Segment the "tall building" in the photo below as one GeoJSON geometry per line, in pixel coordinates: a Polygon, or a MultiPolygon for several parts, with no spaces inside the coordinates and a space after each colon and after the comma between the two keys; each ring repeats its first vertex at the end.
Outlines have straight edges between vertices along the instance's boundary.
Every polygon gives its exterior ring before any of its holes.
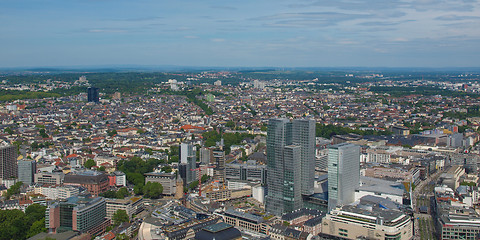
{"type": "Polygon", "coordinates": [[[329,147],[328,160],[328,210],[330,211],[336,207],[354,202],[355,189],[358,187],[360,179],[360,148],[356,145],[348,143],[340,143],[329,147]]]}
{"type": "Polygon", "coordinates": [[[196,155],[192,144],[188,143],[181,143],[180,146],[179,154],[180,164],[185,165],[185,176],[181,176],[185,178],[185,184],[189,184],[194,181],[197,180],[197,173],[192,169],[196,169],[196,155]]]}
{"type": "Polygon", "coordinates": [[[36,161],[32,160],[21,160],[19,161],[18,162],[18,180],[22,182],[26,185],[31,185],[34,181],[34,176],[36,172],[36,161]]]}
{"type": "Polygon", "coordinates": [[[301,119],[291,121],[287,119],[271,119],[268,124],[267,137],[267,167],[268,175],[267,179],[268,193],[266,200],[266,210],[276,215],[281,215],[285,213],[293,211],[302,207],[302,194],[308,195],[313,194],[313,187],[315,163],[315,124],[314,120],[301,119]]]}
{"type": "Polygon", "coordinates": [[[18,177],[17,162],[17,154],[16,147],[12,145],[0,145],[0,179],[3,179],[1,180],[12,178],[10,177],[16,178],[18,177]]]}
{"type": "Polygon", "coordinates": [[[94,87],[88,87],[87,92],[87,98],[88,102],[93,102],[98,103],[99,101],[99,95],[98,88],[94,87]]]}
{"type": "Polygon", "coordinates": [[[315,121],[311,119],[293,119],[292,132],[293,137],[292,141],[293,145],[300,146],[301,150],[300,162],[301,166],[301,194],[306,195],[310,195],[314,193],[314,183],[313,179],[315,178],[315,149],[316,145],[315,132],[315,121]]]}
{"type": "Polygon", "coordinates": [[[222,147],[212,150],[215,167],[214,170],[214,179],[219,181],[221,183],[225,183],[225,177],[226,179],[225,170],[225,152],[224,152],[222,147]]]}
{"type": "Polygon", "coordinates": [[[210,164],[211,160],[212,158],[213,160],[212,151],[212,150],[208,148],[201,148],[200,151],[200,162],[203,164],[210,164]]]}

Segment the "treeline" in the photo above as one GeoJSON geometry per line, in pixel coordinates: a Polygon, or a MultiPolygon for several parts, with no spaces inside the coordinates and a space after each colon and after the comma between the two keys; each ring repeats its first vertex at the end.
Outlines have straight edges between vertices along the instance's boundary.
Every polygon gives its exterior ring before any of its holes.
{"type": "Polygon", "coordinates": [[[463,97],[465,96],[476,97],[480,96],[478,94],[462,92],[460,91],[456,91],[425,86],[413,87],[402,87],[394,86],[396,87],[379,86],[369,87],[370,91],[377,93],[387,93],[394,97],[399,97],[406,96],[414,94],[415,95],[431,96],[438,95],[453,97],[463,97]]]}
{"type": "MultiPolygon", "coordinates": [[[[223,134],[225,154],[229,154],[231,149],[229,148],[233,145],[237,145],[241,143],[244,139],[249,138],[253,138],[256,136],[251,134],[245,133],[241,133],[235,132],[237,133],[225,133],[223,134]]],[[[216,144],[216,142],[220,142],[222,135],[216,131],[210,131],[202,134],[202,136],[205,142],[205,147],[209,147],[217,145],[216,144]]]]}
{"type": "MultiPolygon", "coordinates": [[[[162,90],[158,93],[162,94],[175,95],[186,96],[188,101],[195,104],[201,108],[205,113],[207,115],[211,115],[214,113],[212,109],[206,104],[205,104],[203,100],[199,98],[196,97],[199,96],[203,96],[211,92],[205,92],[200,89],[196,88],[192,88],[194,89],[191,89],[180,91],[162,90]]],[[[214,94],[214,92],[211,93],[214,94]]]]}
{"type": "Polygon", "coordinates": [[[336,135],[341,135],[351,133],[362,135],[390,135],[393,133],[389,131],[385,131],[365,130],[353,129],[346,127],[338,126],[330,124],[326,125],[317,122],[316,127],[316,135],[317,137],[321,137],[329,139],[333,136],[336,135]]]}
{"type": "Polygon", "coordinates": [[[117,163],[117,169],[125,173],[127,178],[127,181],[135,185],[134,190],[135,194],[142,194],[146,193],[150,194],[151,190],[151,186],[149,184],[145,189],[145,178],[144,174],[153,171],[155,167],[164,162],[164,161],[152,158],[145,161],[139,157],[134,157],[129,160],[122,160],[117,163]]]}
{"type": "Polygon", "coordinates": [[[0,89],[0,101],[10,101],[26,99],[38,99],[54,97],[60,97],[61,95],[57,93],[47,92],[34,92],[30,91],[10,90],[6,90],[0,89]]]}
{"type": "Polygon", "coordinates": [[[445,117],[453,118],[463,120],[461,119],[466,120],[467,118],[474,117],[480,117],[480,107],[478,106],[472,106],[467,108],[467,112],[454,112],[452,111],[448,112],[444,112],[443,115],[445,117]]]}
{"type": "Polygon", "coordinates": [[[38,204],[32,204],[26,208],[25,213],[22,211],[17,209],[11,210],[0,210],[0,239],[26,239],[32,237],[41,232],[46,232],[45,223],[45,213],[46,207],[38,204]]]}

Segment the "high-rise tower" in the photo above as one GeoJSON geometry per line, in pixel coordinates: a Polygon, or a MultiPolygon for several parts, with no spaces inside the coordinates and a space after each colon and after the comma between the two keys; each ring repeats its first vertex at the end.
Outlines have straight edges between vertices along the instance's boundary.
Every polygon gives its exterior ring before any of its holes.
{"type": "Polygon", "coordinates": [[[0,179],[18,178],[17,157],[17,151],[15,146],[11,145],[1,145],[0,143],[0,179]]]}
{"type": "Polygon", "coordinates": [[[356,145],[348,143],[341,143],[329,147],[328,164],[328,209],[329,211],[339,205],[351,204],[354,200],[355,189],[359,186],[360,171],[359,167],[360,163],[360,148],[356,145]]]}
{"type": "Polygon", "coordinates": [[[98,103],[99,101],[99,97],[98,88],[94,87],[88,87],[87,92],[87,98],[88,102],[93,102],[98,103]]]}
{"type": "Polygon", "coordinates": [[[313,193],[314,169],[315,160],[314,156],[315,146],[315,124],[314,120],[305,120],[271,119],[268,124],[267,139],[267,168],[268,174],[267,178],[268,192],[266,200],[266,210],[276,215],[281,215],[284,213],[293,211],[302,207],[302,194],[308,195],[313,193]]]}

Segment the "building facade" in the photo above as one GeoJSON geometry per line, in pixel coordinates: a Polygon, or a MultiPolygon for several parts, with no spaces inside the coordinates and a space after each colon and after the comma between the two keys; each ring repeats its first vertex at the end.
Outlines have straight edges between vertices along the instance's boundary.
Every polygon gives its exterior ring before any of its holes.
{"type": "Polygon", "coordinates": [[[410,216],[407,215],[400,211],[395,210],[379,209],[366,210],[355,206],[346,205],[340,208],[334,209],[322,219],[322,227],[321,232],[324,234],[344,239],[374,239],[397,240],[410,240],[413,236],[413,225],[410,216]]]}
{"type": "Polygon", "coordinates": [[[97,196],[101,193],[106,192],[109,188],[109,179],[107,175],[101,172],[87,170],[87,171],[72,173],[65,175],[64,185],[81,186],[87,189],[93,196],[97,196]]]}
{"type": "Polygon", "coordinates": [[[17,162],[17,151],[15,146],[11,145],[0,145],[0,179],[5,180],[3,179],[16,178],[18,177],[17,162]]]}
{"type": "Polygon", "coordinates": [[[146,173],[145,176],[145,183],[150,182],[157,182],[161,184],[163,188],[163,192],[162,194],[171,196],[175,195],[176,191],[176,176],[173,172],[171,173],[156,172],[152,172],[150,173],[146,173]]]}
{"type": "Polygon", "coordinates": [[[87,98],[88,102],[93,102],[98,103],[99,101],[99,95],[98,88],[94,87],[88,87],[87,92],[87,98]]]}
{"type": "Polygon", "coordinates": [[[22,182],[26,185],[31,185],[34,181],[34,175],[36,172],[36,161],[32,160],[21,160],[19,161],[18,162],[18,180],[22,182]]]}
{"type": "Polygon", "coordinates": [[[267,179],[268,193],[266,200],[266,211],[278,216],[293,211],[302,207],[302,193],[308,195],[313,191],[313,187],[315,164],[315,122],[312,120],[307,120],[271,119],[268,124],[267,141],[267,167],[268,175],[267,179]]]}
{"type": "Polygon", "coordinates": [[[106,203],[103,197],[92,198],[81,196],[79,197],[71,197],[64,201],[55,202],[47,207],[46,214],[46,227],[50,233],[56,233],[70,230],[85,233],[89,233],[93,235],[103,232],[108,225],[110,225],[110,220],[106,219],[106,203]]]}
{"type": "Polygon", "coordinates": [[[39,184],[54,185],[59,185],[63,184],[65,175],[63,172],[51,172],[53,173],[47,172],[40,172],[35,174],[34,175],[34,179],[35,183],[39,184]]]}
{"type": "Polygon", "coordinates": [[[135,197],[131,197],[122,199],[111,199],[109,198],[105,199],[106,203],[106,217],[109,219],[113,219],[114,214],[119,210],[125,210],[130,219],[131,217],[132,219],[132,215],[140,213],[143,209],[144,208],[143,199],[140,195],[140,197],[134,196],[135,197]]]}
{"type": "Polygon", "coordinates": [[[354,202],[355,198],[355,189],[359,186],[360,176],[360,148],[356,145],[348,143],[340,143],[329,147],[328,164],[328,210],[334,209],[336,206],[348,204],[354,202]]]}

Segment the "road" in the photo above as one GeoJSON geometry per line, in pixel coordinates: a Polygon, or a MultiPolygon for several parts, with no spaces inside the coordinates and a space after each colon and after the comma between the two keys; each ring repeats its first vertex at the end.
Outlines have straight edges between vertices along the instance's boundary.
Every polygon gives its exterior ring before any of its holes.
{"type": "Polygon", "coordinates": [[[427,185],[434,180],[435,183],[438,178],[444,171],[439,170],[434,174],[430,176],[425,180],[420,182],[418,186],[413,190],[412,199],[411,198],[412,203],[412,207],[414,211],[414,238],[412,238],[416,240],[431,239],[436,239],[435,236],[434,220],[430,214],[425,214],[419,213],[418,199],[422,196],[423,198],[430,199],[433,195],[433,191],[430,189],[426,189],[427,185]]]}

